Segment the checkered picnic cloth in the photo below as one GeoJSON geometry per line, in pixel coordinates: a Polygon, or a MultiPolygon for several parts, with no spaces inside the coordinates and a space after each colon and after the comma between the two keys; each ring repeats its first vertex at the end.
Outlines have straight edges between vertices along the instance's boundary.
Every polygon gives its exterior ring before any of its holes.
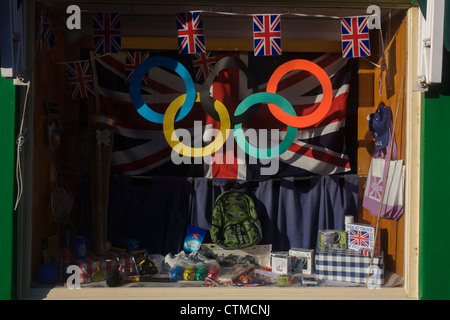
{"type": "MultiPolygon", "coordinates": [[[[320,250],[316,253],[315,260],[316,275],[320,278],[336,281],[349,282],[362,284],[366,284],[371,258],[372,257],[359,253],[358,251],[346,249],[347,250],[320,250]]],[[[380,286],[384,284],[384,265],[383,252],[377,252],[373,258],[372,271],[368,283],[375,286],[380,286]]]]}

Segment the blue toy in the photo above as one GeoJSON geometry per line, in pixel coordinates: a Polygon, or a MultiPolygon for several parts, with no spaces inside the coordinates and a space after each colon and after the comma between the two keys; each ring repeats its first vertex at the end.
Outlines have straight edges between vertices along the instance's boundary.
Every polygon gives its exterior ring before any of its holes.
{"type": "Polygon", "coordinates": [[[170,275],[171,279],[176,281],[179,280],[183,279],[183,268],[180,266],[175,266],[172,271],[170,275]]]}
{"type": "Polygon", "coordinates": [[[42,283],[49,284],[54,282],[56,278],[57,274],[57,270],[55,265],[52,263],[45,263],[40,266],[37,271],[37,277],[39,282],[42,283]]]}

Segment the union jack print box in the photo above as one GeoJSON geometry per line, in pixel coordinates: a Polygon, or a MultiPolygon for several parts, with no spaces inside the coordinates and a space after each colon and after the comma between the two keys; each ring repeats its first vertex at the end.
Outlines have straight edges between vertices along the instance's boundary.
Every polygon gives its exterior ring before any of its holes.
{"type": "MultiPolygon", "coordinates": [[[[374,241],[376,230],[376,226],[368,224],[354,223],[346,224],[347,240],[347,248],[353,250],[368,249],[373,250],[374,241]]],[[[380,236],[380,231],[377,235],[375,251],[380,251],[380,243],[381,245],[380,236]]]]}
{"type": "Polygon", "coordinates": [[[135,269],[133,258],[131,254],[127,252],[108,252],[106,256],[99,257],[92,255],[87,255],[84,259],[74,260],[74,264],[81,268],[81,272],[80,276],[82,285],[83,284],[92,282],[92,274],[99,269],[103,271],[107,274],[112,270],[119,269],[122,273],[131,275],[136,273],[136,267],[135,269]]]}
{"type": "Polygon", "coordinates": [[[382,286],[384,283],[384,263],[383,252],[377,252],[374,256],[372,266],[369,271],[371,260],[370,256],[360,254],[356,250],[344,249],[342,250],[334,249],[332,250],[320,250],[316,252],[315,259],[315,266],[316,274],[319,279],[325,279],[333,281],[357,283],[358,284],[365,284],[373,286],[382,286]]]}

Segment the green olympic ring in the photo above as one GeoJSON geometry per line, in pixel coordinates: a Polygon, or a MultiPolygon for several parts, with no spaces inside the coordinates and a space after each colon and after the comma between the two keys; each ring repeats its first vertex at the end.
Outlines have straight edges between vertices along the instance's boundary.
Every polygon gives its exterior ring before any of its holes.
{"type": "MultiPolygon", "coordinates": [[[[234,137],[237,143],[246,153],[255,158],[262,159],[271,159],[279,156],[288,150],[296,138],[297,128],[288,126],[286,135],[282,141],[278,146],[266,149],[261,149],[250,144],[245,137],[242,128],[242,123],[234,125],[234,137]]],[[[296,115],[295,110],[288,100],[281,96],[273,93],[265,92],[260,92],[252,95],[243,100],[238,106],[234,115],[237,116],[241,114],[254,105],[258,103],[272,103],[280,107],[285,112],[291,115],[296,115]]]]}

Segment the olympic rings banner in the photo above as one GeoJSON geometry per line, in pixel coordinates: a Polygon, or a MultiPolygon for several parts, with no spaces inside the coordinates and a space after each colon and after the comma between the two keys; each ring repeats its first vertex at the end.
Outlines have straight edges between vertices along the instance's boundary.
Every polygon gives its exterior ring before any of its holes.
{"type": "Polygon", "coordinates": [[[216,60],[205,80],[196,81],[192,60],[172,52],[165,52],[152,55],[136,65],[131,77],[126,77],[124,53],[95,58],[97,90],[104,112],[116,116],[117,122],[112,164],[113,173],[136,175],[169,175],[257,180],[280,176],[298,176],[316,174],[327,175],[351,170],[345,148],[345,124],[346,106],[350,80],[350,62],[337,54],[285,54],[281,57],[255,57],[250,53],[215,52],[216,60]]]}

